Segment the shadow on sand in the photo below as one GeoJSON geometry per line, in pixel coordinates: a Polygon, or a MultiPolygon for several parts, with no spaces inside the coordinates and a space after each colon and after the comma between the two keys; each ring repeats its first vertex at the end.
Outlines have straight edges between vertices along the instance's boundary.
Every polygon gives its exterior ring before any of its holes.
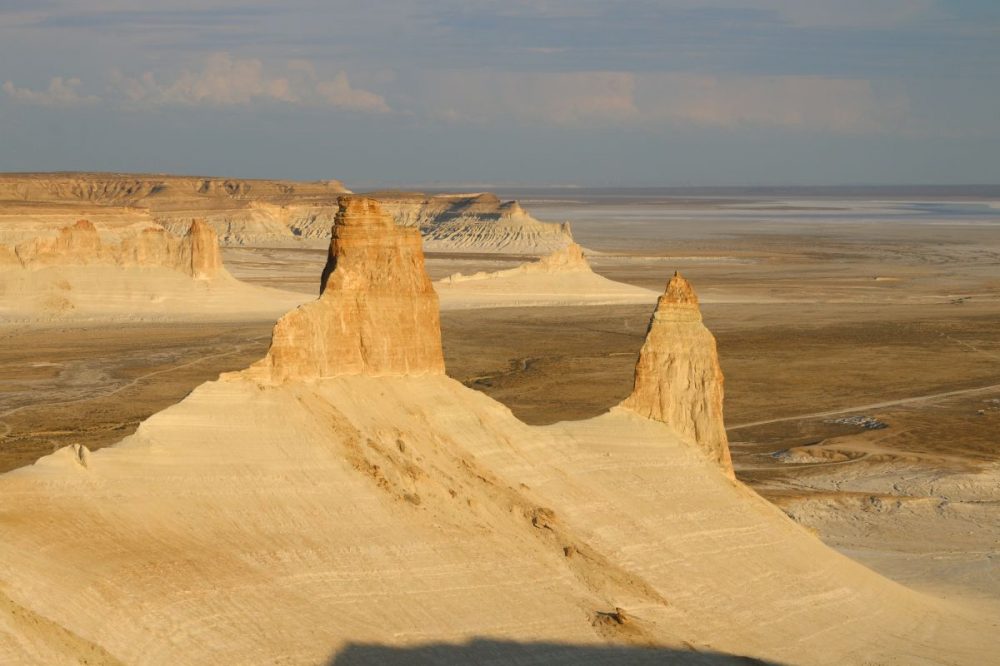
{"type": "Polygon", "coordinates": [[[632,665],[637,664],[723,666],[780,666],[773,662],[715,652],[700,652],[677,649],[621,646],[578,645],[542,642],[521,642],[475,639],[469,642],[458,644],[433,643],[406,647],[359,643],[349,644],[328,662],[328,666],[397,666],[424,665],[447,666],[471,664],[503,665],[514,664],[519,666],[560,664],[571,665],[632,665]]]}

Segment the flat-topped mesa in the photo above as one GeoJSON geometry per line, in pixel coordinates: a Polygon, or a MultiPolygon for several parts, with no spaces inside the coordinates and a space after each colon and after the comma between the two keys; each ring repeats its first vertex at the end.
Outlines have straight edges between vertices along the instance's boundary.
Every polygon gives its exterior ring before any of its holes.
{"type": "Polygon", "coordinates": [[[658,301],[636,366],[634,390],[621,405],[646,417],[667,423],[682,436],[698,444],[710,458],[718,463],[731,479],[734,475],[723,417],[724,380],[718,358],[715,338],[703,324],[696,294],[686,279],[676,272],[658,301]]]}
{"type": "Polygon", "coordinates": [[[302,306],[281,318],[276,324],[267,356],[246,371],[253,377],[278,382],[346,375],[420,375],[445,373],[441,342],[438,297],[426,272],[419,229],[396,226],[375,200],[363,197],[342,196],[333,227],[329,258],[322,277],[320,298],[302,306]]]}

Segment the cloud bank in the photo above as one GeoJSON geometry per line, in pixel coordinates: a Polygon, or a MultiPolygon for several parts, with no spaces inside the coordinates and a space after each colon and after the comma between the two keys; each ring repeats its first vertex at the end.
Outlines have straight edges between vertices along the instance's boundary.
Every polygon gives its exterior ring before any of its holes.
{"type": "Polygon", "coordinates": [[[3,83],[2,89],[5,94],[18,103],[54,107],[68,107],[97,104],[101,99],[95,95],[83,94],[78,90],[82,84],[81,80],[77,78],[65,78],[58,76],[51,79],[48,87],[43,90],[35,90],[28,88],[15,86],[13,82],[8,80],[3,83]]]}
{"type": "Polygon", "coordinates": [[[427,114],[453,121],[482,124],[514,119],[520,122],[582,127],[605,126],[654,128],[660,126],[692,126],[736,129],[745,125],[842,133],[863,133],[893,129],[904,123],[910,106],[904,94],[877,90],[869,80],[802,76],[709,76],[677,73],[659,74],[636,74],[624,72],[512,73],[484,71],[457,71],[426,75],[419,103],[427,114]]]}
{"type": "Polygon", "coordinates": [[[261,60],[233,58],[229,53],[214,53],[206,57],[198,67],[183,70],[173,78],[165,78],[149,71],[134,77],[115,73],[112,84],[123,96],[128,105],[134,107],[181,106],[239,106],[264,101],[300,106],[322,106],[351,111],[385,113],[391,109],[380,94],[352,86],[345,71],[339,71],[330,79],[320,78],[312,64],[302,61],[290,61],[276,71],[269,70],[261,60]]]}

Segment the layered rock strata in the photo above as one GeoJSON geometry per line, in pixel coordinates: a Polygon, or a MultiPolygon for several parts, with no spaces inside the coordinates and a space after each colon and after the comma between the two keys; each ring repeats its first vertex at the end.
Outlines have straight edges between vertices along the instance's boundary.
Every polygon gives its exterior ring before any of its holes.
{"type": "Polygon", "coordinates": [[[418,193],[385,192],[373,194],[399,225],[418,227],[424,238],[426,251],[435,252],[464,252],[502,254],[521,254],[541,256],[557,251],[573,242],[569,224],[541,222],[532,216],[516,201],[502,201],[493,193],[423,195],[418,193]]]}
{"type": "Polygon", "coordinates": [[[252,373],[276,382],[342,375],[403,375],[444,374],[437,295],[425,270],[420,235],[418,229],[397,227],[375,200],[363,197],[343,196],[340,201],[332,233],[328,262],[321,281],[320,298],[299,308],[280,319],[274,329],[271,347],[266,357],[252,367],[252,373]]]}
{"type": "Polygon", "coordinates": [[[734,476],[723,416],[724,380],[718,358],[715,338],[703,323],[696,294],[688,281],[676,272],[656,305],[636,367],[633,392],[621,405],[649,418],[666,423],[683,437],[698,444],[710,458],[718,463],[730,478],[734,476]]]}
{"type": "Polygon", "coordinates": [[[0,202],[7,207],[26,205],[105,207],[146,213],[150,219],[176,235],[185,235],[192,216],[203,219],[214,228],[224,245],[279,246],[297,244],[301,238],[325,238],[336,207],[336,198],[349,190],[336,180],[306,182],[166,175],[161,174],[73,173],[0,175],[0,202]]]}

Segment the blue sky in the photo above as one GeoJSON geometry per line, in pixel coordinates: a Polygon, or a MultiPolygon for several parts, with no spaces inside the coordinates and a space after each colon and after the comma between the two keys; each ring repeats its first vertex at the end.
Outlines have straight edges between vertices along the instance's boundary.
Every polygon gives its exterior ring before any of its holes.
{"type": "Polygon", "coordinates": [[[379,2],[222,0],[160,2],[0,0],[0,170],[70,170],[163,171],[265,177],[340,178],[354,185],[435,184],[726,185],[791,184],[1000,183],[1000,3],[993,0],[512,0],[384,0],[379,2]]]}

